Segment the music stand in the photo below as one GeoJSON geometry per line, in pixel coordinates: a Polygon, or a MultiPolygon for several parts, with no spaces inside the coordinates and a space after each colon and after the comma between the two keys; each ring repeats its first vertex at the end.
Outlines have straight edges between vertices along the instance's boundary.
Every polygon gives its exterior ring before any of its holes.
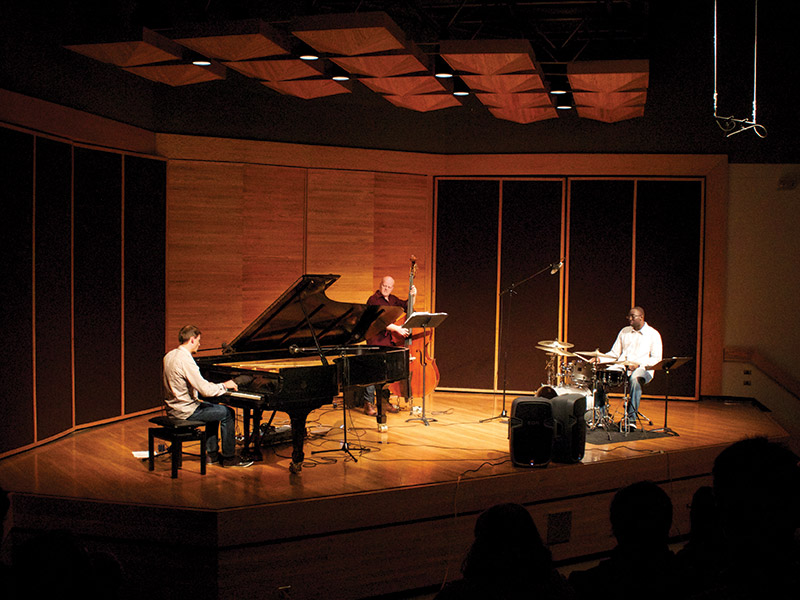
{"type": "Polygon", "coordinates": [[[694,357],[669,357],[661,360],[655,365],[646,368],[650,370],[663,370],[665,374],[666,387],[665,398],[664,427],[651,430],[651,432],[656,432],[663,433],[674,436],[680,436],[677,432],[668,427],[668,420],[669,384],[669,375],[670,371],[676,369],[692,360],[694,357]]]}
{"type": "Polygon", "coordinates": [[[448,315],[444,313],[415,312],[411,314],[403,325],[404,328],[411,330],[415,328],[423,328],[422,339],[423,339],[422,374],[422,411],[420,417],[411,417],[405,421],[408,422],[419,420],[428,426],[430,421],[436,422],[436,419],[428,418],[425,413],[426,403],[426,370],[424,365],[426,350],[426,329],[436,327],[442,323],[448,315]]]}
{"type": "MultiPolygon", "coordinates": [[[[351,450],[362,452],[367,448],[360,446],[351,446],[348,440],[347,429],[348,431],[347,418],[347,411],[345,398],[343,394],[342,401],[342,410],[343,422],[342,426],[343,432],[343,440],[339,448],[312,451],[312,455],[334,452],[343,452],[349,456],[354,462],[358,462],[351,450]]],[[[350,386],[350,377],[349,372],[350,366],[347,357],[346,347],[342,346],[340,354],[342,369],[342,388],[347,390],[350,386]]]]}
{"type": "Polygon", "coordinates": [[[522,284],[534,278],[550,269],[550,274],[555,274],[563,267],[564,259],[557,263],[552,263],[518,282],[514,282],[507,288],[500,293],[501,303],[501,314],[504,315],[500,325],[501,329],[500,334],[500,342],[503,348],[503,378],[502,409],[500,414],[495,416],[480,420],[480,423],[488,422],[497,419],[508,419],[509,416],[506,409],[507,367],[507,342],[505,338],[506,334],[506,325],[510,315],[510,300],[507,304],[503,297],[508,296],[509,300],[516,293],[516,288],[522,284]]]}

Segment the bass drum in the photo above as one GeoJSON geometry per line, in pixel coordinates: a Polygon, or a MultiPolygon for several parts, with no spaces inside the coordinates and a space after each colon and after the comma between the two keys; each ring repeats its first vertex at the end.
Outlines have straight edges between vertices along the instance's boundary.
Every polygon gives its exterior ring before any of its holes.
{"type": "Polygon", "coordinates": [[[565,386],[555,386],[543,385],[535,392],[535,396],[540,398],[551,399],[561,395],[570,394],[577,394],[585,396],[587,405],[587,410],[591,410],[594,406],[594,395],[592,391],[584,388],[565,386]]]}

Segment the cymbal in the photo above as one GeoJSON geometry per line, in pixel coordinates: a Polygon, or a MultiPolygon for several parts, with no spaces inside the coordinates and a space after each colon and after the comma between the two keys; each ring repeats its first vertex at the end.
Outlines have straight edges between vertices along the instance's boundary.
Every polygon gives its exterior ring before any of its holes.
{"type": "Polygon", "coordinates": [[[599,358],[614,358],[607,354],[599,351],[599,349],[594,351],[577,351],[574,353],[582,357],[599,358]]]}
{"type": "Polygon", "coordinates": [[[544,340],[538,342],[538,346],[547,346],[545,347],[564,349],[573,347],[574,344],[562,342],[555,340],[544,340]]]}
{"type": "Polygon", "coordinates": [[[634,362],[630,361],[618,361],[620,362],[613,363],[613,364],[622,366],[627,367],[638,367],[639,363],[634,362]]]}
{"type": "Polygon", "coordinates": [[[575,355],[567,351],[556,348],[541,346],[537,345],[536,348],[543,351],[561,356],[570,357],[574,357],[575,355]]]}

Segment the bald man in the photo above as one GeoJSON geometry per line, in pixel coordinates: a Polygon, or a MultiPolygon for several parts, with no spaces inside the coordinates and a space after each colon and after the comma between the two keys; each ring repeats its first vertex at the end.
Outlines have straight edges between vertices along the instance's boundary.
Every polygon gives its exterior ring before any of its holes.
{"type": "MultiPolygon", "coordinates": [[[[393,294],[395,280],[389,275],[383,277],[377,290],[367,301],[366,305],[391,306],[399,306],[406,312],[408,308],[408,300],[402,300],[393,294]]],[[[410,335],[411,331],[393,322],[382,332],[366,340],[368,345],[387,346],[394,346],[393,333],[404,338],[410,335]]],[[[375,386],[367,386],[364,391],[364,413],[371,416],[377,415],[377,409],[375,405],[375,386]]],[[[399,409],[387,401],[385,408],[387,412],[396,413],[399,409]]],[[[412,286],[409,292],[409,298],[413,299],[417,294],[416,287],[412,286]]]]}

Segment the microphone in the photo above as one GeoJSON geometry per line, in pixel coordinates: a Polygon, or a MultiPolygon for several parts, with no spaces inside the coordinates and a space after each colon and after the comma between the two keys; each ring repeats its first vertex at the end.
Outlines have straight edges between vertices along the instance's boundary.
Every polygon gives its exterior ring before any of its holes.
{"type": "Polygon", "coordinates": [[[560,271],[564,264],[564,259],[562,259],[557,263],[553,263],[551,266],[550,275],[554,274],[560,271]]]}

